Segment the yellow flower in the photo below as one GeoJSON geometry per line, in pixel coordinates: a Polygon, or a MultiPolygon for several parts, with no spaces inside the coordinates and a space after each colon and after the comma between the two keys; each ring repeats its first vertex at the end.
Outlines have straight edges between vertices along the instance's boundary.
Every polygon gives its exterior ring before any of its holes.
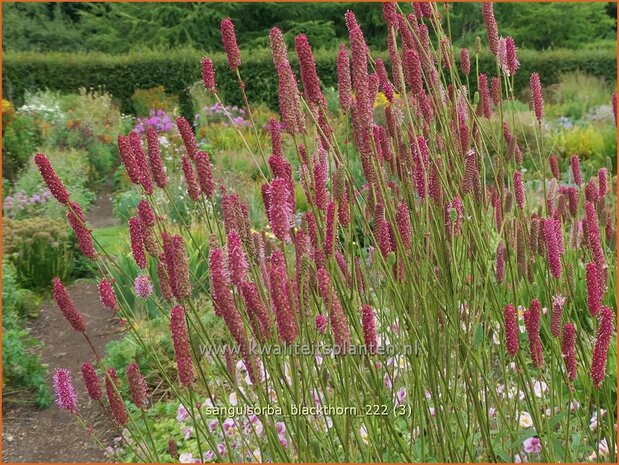
{"type": "Polygon", "coordinates": [[[7,99],[2,99],[2,112],[3,114],[7,113],[11,113],[15,110],[13,110],[13,106],[10,101],[6,100],[7,99]]]}
{"type": "Polygon", "coordinates": [[[379,108],[384,107],[389,103],[386,97],[382,92],[378,92],[375,99],[374,104],[374,108],[379,108]]]}
{"type": "MultiPolygon", "coordinates": [[[[378,92],[375,99],[374,104],[374,108],[380,108],[385,107],[390,104],[390,103],[386,97],[382,92],[378,92]]],[[[394,100],[398,98],[399,98],[399,94],[398,94],[394,92],[393,96],[394,100]]]]}

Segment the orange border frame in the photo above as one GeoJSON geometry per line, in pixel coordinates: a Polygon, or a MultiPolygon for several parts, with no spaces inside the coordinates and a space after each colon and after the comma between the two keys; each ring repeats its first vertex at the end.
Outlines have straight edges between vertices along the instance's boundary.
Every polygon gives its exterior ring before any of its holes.
{"type": "MultiPolygon", "coordinates": [[[[553,0],[502,0],[502,3],[617,3],[618,0],[607,1],[603,0],[565,0],[561,1],[553,0]]],[[[122,2],[141,3],[189,3],[191,0],[90,0],[95,3],[118,3],[122,2]]],[[[224,0],[220,1],[204,0],[197,0],[196,3],[266,3],[262,0],[224,0]]],[[[2,3],[47,3],[47,0],[0,0],[0,30],[2,26],[2,3]]],[[[330,0],[270,0],[270,3],[337,3],[330,0]]],[[[615,327],[619,329],[619,293],[615,298],[615,309],[617,313],[615,327]]],[[[488,0],[477,1],[471,0],[451,0],[446,3],[477,3],[488,2],[488,0]]],[[[2,74],[2,39],[0,35],[0,77],[2,74]]],[[[619,204],[619,174],[616,179],[616,186],[617,204],[619,204]]],[[[357,0],[357,3],[383,3],[378,0],[357,0]]],[[[615,230],[619,231],[619,208],[617,208],[615,230]]],[[[55,0],[59,3],[81,3],[70,0],[55,0]]],[[[94,465],[100,462],[81,462],[82,465],[94,465]]],[[[617,75],[619,77],[619,50],[618,52],[617,75]]],[[[619,401],[619,376],[617,382],[618,403],[619,401]]],[[[619,333],[617,339],[617,352],[619,352],[619,333]]],[[[616,457],[617,461],[608,463],[619,463],[619,451],[616,457]]],[[[432,3],[439,3],[434,0],[420,0],[432,3]]],[[[619,290],[619,273],[617,273],[617,287],[619,290]]],[[[0,95],[2,95],[2,82],[0,78],[0,95]]],[[[0,224],[0,243],[2,239],[2,228],[0,224]]],[[[619,357],[617,357],[617,370],[619,373],[619,357]]],[[[0,382],[0,400],[2,397],[2,386],[0,382]]],[[[619,443],[619,430],[616,430],[617,436],[617,443],[619,443]]],[[[2,425],[2,411],[0,411],[0,425],[2,425]]],[[[619,136],[619,126],[616,126],[617,135],[619,136]]],[[[2,147],[2,140],[0,136],[0,151],[2,147]]],[[[619,159],[619,150],[615,155],[619,159]]],[[[619,272],[619,260],[616,267],[619,272]]],[[[0,326],[0,338],[3,330],[0,326]]],[[[0,454],[3,446],[0,442],[0,454]]],[[[0,165],[0,176],[3,170],[0,165]]],[[[0,259],[3,252],[0,248],[0,259]]],[[[3,363],[0,359],[0,370],[3,363]]],[[[3,124],[0,120],[0,130],[3,124]]],[[[0,279],[3,273],[0,269],[0,279]]],[[[0,291],[3,285],[0,281],[0,291]]],[[[2,187],[0,187],[0,194],[2,194],[2,187]]],[[[3,375],[0,371],[0,380],[3,375]]],[[[40,462],[44,464],[52,462],[40,462]]],[[[0,316],[2,314],[0,305],[0,316]]],[[[619,415],[619,408],[617,414],[619,415]]]]}

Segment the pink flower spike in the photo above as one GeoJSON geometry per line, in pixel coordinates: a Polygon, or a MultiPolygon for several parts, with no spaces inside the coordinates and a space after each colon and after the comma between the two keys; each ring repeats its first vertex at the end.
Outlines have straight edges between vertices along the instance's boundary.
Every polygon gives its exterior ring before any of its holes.
{"type": "Polygon", "coordinates": [[[193,130],[189,122],[183,117],[179,117],[176,121],[176,124],[185,146],[188,156],[193,160],[198,150],[197,144],[193,130]]]}
{"type": "Polygon", "coordinates": [[[377,348],[377,337],[375,325],[375,320],[373,311],[371,307],[367,304],[362,306],[362,325],[366,351],[371,355],[375,355],[377,348]]]}
{"type": "Polygon", "coordinates": [[[303,113],[301,109],[301,101],[298,89],[297,82],[289,62],[287,60],[277,64],[279,107],[282,121],[286,131],[290,134],[305,133],[305,122],[303,113]]]}
{"type": "Polygon", "coordinates": [[[106,307],[117,312],[118,308],[117,300],[114,291],[110,282],[104,277],[100,282],[98,286],[98,290],[101,302],[106,307]]]}
{"type": "Polygon", "coordinates": [[[558,180],[560,180],[560,175],[561,175],[558,162],[558,158],[557,155],[553,154],[549,156],[549,163],[553,177],[558,180]]]}
{"type": "Polygon", "coordinates": [[[184,309],[179,305],[172,308],[170,315],[170,329],[172,336],[173,343],[180,382],[185,386],[189,386],[193,384],[195,376],[192,359],[184,309]]]}
{"type": "Polygon", "coordinates": [[[105,381],[106,389],[106,394],[112,415],[118,424],[121,427],[127,424],[129,417],[126,407],[119,391],[119,381],[115,368],[109,368],[106,373],[105,381]]]}
{"type": "Polygon", "coordinates": [[[86,327],[82,314],[76,308],[68,292],[58,277],[52,279],[53,289],[53,296],[60,310],[71,325],[76,331],[83,332],[85,331],[86,327]]]}
{"type": "Polygon", "coordinates": [[[382,92],[388,101],[392,103],[394,96],[394,91],[393,86],[389,80],[385,66],[384,62],[380,59],[376,59],[375,64],[376,70],[379,78],[380,88],[382,92]]]}
{"type": "Polygon", "coordinates": [[[603,306],[600,311],[599,324],[598,331],[594,347],[592,358],[590,373],[591,378],[595,387],[600,388],[605,377],[608,351],[611,339],[614,329],[614,324],[615,316],[613,310],[608,307],[603,306]]]}
{"type": "Polygon", "coordinates": [[[272,51],[273,57],[273,61],[276,68],[282,63],[288,62],[287,53],[287,49],[282,32],[279,28],[273,27],[270,31],[269,36],[270,40],[270,44],[272,51]]]}
{"type": "Polygon", "coordinates": [[[297,337],[297,328],[290,300],[290,293],[289,280],[284,259],[282,252],[278,250],[271,257],[271,263],[269,271],[271,300],[274,310],[279,335],[282,340],[287,343],[292,343],[297,337]]]}
{"type": "Polygon", "coordinates": [[[385,2],[382,4],[383,8],[383,18],[387,24],[391,28],[397,28],[399,23],[398,18],[397,7],[395,2],[385,2]]]}
{"type": "Polygon", "coordinates": [[[240,237],[236,231],[233,230],[228,233],[227,238],[228,269],[230,273],[230,277],[233,284],[238,287],[241,285],[249,268],[249,266],[243,250],[240,237]]]}
{"type": "Polygon", "coordinates": [[[497,24],[494,15],[493,6],[493,2],[483,2],[482,5],[482,14],[486,27],[488,42],[489,47],[492,53],[496,55],[498,51],[499,37],[497,24]]]}
{"type": "Polygon", "coordinates": [[[268,215],[273,233],[277,238],[283,241],[290,241],[290,230],[293,218],[292,203],[287,181],[278,177],[271,182],[269,192],[269,211],[268,215]]]}
{"type": "Polygon", "coordinates": [[[300,34],[295,37],[295,45],[296,51],[299,61],[301,79],[306,96],[309,101],[318,104],[325,104],[326,102],[321,90],[318,76],[316,70],[316,66],[312,50],[307,37],[305,34],[300,34]]]}
{"type": "Polygon", "coordinates": [[[139,170],[133,151],[131,147],[130,141],[128,136],[118,136],[117,142],[119,154],[122,162],[125,166],[126,171],[128,176],[132,183],[136,184],[140,184],[140,174],[139,170]]]}
{"type": "Polygon", "coordinates": [[[493,77],[491,80],[491,91],[492,101],[496,108],[500,105],[501,99],[500,81],[497,77],[493,77]]]}
{"type": "Polygon", "coordinates": [[[133,402],[138,408],[143,409],[147,408],[148,404],[148,395],[146,382],[136,362],[131,362],[126,369],[126,374],[129,384],[131,397],[133,402]]]}
{"type": "Polygon", "coordinates": [[[563,312],[564,305],[567,299],[560,294],[556,294],[552,299],[551,321],[550,326],[550,331],[553,337],[558,338],[561,336],[561,323],[563,312]]]}
{"type": "Polygon", "coordinates": [[[322,314],[320,314],[316,316],[315,323],[316,329],[320,334],[324,335],[326,331],[327,327],[327,318],[322,314]]]}
{"type": "Polygon", "coordinates": [[[412,237],[411,230],[410,213],[408,207],[404,202],[400,202],[396,214],[396,222],[398,231],[403,244],[404,250],[410,250],[412,237]]]}
{"type": "Polygon", "coordinates": [[[84,362],[81,367],[82,376],[89,396],[92,400],[100,400],[102,396],[102,392],[100,380],[93,365],[89,362],[84,362]]]}
{"type": "Polygon", "coordinates": [[[462,48],[460,52],[460,66],[462,73],[466,76],[468,76],[470,72],[470,67],[471,65],[470,60],[470,56],[467,48],[462,48]]]}
{"type": "Polygon", "coordinates": [[[508,303],[503,310],[505,333],[505,341],[508,354],[512,357],[516,355],[519,349],[519,340],[518,327],[514,305],[508,303]]]}
{"type": "Polygon", "coordinates": [[[134,259],[139,268],[144,269],[146,268],[147,261],[144,248],[141,222],[139,217],[132,217],[128,220],[131,249],[134,259]]]}
{"type": "Polygon", "coordinates": [[[533,73],[530,78],[530,88],[532,96],[532,104],[536,118],[540,123],[544,116],[544,104],[540,80],[538,73],[533,73]]]}
{"type": "Polygon", "coordinates": [[[554,223],[552,219],[545,219],[542,223],[542,229],[544,241],[546,245],[546,252],[552,277],[559,279],[561,273],[561,259],[560,250],[554,223]]]}
{"type": "Polygon", "coordinates": [[[597,213],[593,204],[587,201],[585,204],[585,221],[587,234],[586,234],[589,247],[594,261],[598,269],[598,273],[606,270],[607,266],[601,240],[600,230],[599,227],[597,213]]]}
{"type": "Polygon", "coordinates": [[[229,286],[229,271],[227,268],[223,250],[218,247],[211,247],[209,254],[209,268],[212,298],[214,303],[216,315],[221,316],[225,313],[230,311],[229,309],[234,306],[233,298],[229,286]]]}
{"type": "Polygon", "coordinates": [[[79,204],[72,201],[68,201],[67,219],[75,234],[78,244],[80,250],[84,255],[92,260],[96,260],[96,253],[91,232],[86,225],[86,218],[79,204]]]}
{"type": "Polygon", "coordinates": [[[280,123],[274,118],[270,118],[268,125],[271,142],[273,155],[277,157],[284,157],[282,142],[281,130],[280,123]]]}
{"type": "Polygon", "coordinates": [[[272,318],[269,311],[260,298],[258,287],[255,283],[246,281],[241,284],[241,290],[244,302],[252,323],[254,326],[254,332],[258,341],[264,341],[270,337],[272,324],[272,318]]]}
{"type": "Polygon", "coordinates": [[[143,188],[146,195],[151,195],[153,192],[153,183],[146,155],[143,150],[142,139],[134,130],[129,135],[129,143],[134,156],[134,158],[138,173],[139,183],[143,188]]]}
{"type": "Polygon", "coordinates": [[[234,25],[230,18],[226,18],[221,21],[221,31],[223,44],[227,57],[229,68],[234,71],[240,66],[241,62],[240,52],[237,43],[234,25]]]}
{"type": "Polygon", "coordinates": [[[492,115],[491,104],[491,100],[488,85],[487,77],[484,73],[480,73],[478,79],[478,84],[479,100],[477,110],[477,114],[484,117],[488,118],[492,115]]]}
{"type": "Polygon", "coordinates": [[[48,188],[54,197],[62,204],[67,204],[69,200],[69,193],[60,179],[55,172],[48,158],[43,153],[37,153],[34,158],[34,160],[39,169],[41,175],[48,188]]]}
{"type": "Polygon", "coordinates": [[[337,231],[336,204],[335,201],[330,201],[327,207],[326,223],[325,240],[325,256],[328,257],[333,255],[334,247],[335,239],[336,241],[337,231]]]}
{"type": "Polygon", "coordinates": [[[341,354],[345,354],[350,344],[350,334],[347,320],[336,292],[332,285],[331,279],[328,272],[324,268],[320,268],[317,273],[318,285],[322,299],[329,312],[331,325],[335,341],[341,354]]]}
{"type": "Polygon", "coordinates": [[[193,166],[189,158],[183,155],[181,164],[183,173],[185,178],[186,184],[187,193],[191,200],[195,202],[199,199],[201,193],[200,186],[197,179],[194,171],[193,166]]]}
{"type": "Polygon", "coordinates": [[[591,262],[585,266],[585,274],[587,294],[587,307],[591,315],[597,315],[601,307],[604,292],[599,283],[598,274],[598,269],[595,263],[591,262]]]}
{"type": "Polygon", "coordinates": [[[576,329],[574,323],[569,322],[564,325],[562,336],[562,355],[565,363],[568,379],[570,381],[574,381],[577,374],[577,364],[575,354],[575,337],[576,329]]]}
{"type": "Polygon", "coordinates": [[[538,368],[542,368],[543,364],[543,358],[540,334],[540,326],[541,304],[537,299],[533,299],[528,310],[525,310],[524,315],[524,320],[527,333],[529,340],[530,354],[534,367],[538,368]]]}
{"type": "Polygon", "coordinates": [[[138,204],[137,209],[138,213],[142,226],[150,227],[154,226],[156,218],[153,210],[150,204],[146,200],[142,199],[138,204]]]}
{"type": "Polygon", "coordinates": [[[500,285],[503,282],[505,274],[505,244],[501,241],[497,247],[495,263],[495,273],[497,281],[500,285]]]}
{"type": "Polygon", "coordinates": [[[52,377],[53,387],[57,406],[62,409],[74,413],[78,412],[77,394],[70,371],[64,368],[56,369],[52,377]]]}
{"type": "Polygon", "coordinates": [[[520,64],[517,58],[517,49],[515,45],[515,42],[513,38],[508,36],[506,39],[506,64],[508,72],[508,75],[513,76],[516,72],[520,65],[520,64]]]}
{"type": "Polygon", "coordinates": [[[522,178],[522,174],[521,171],[514,171],[514,191],[517,205],[521,209],[525,208],[524,207],[526,196],[525,190],[522,178]]]}
{"type": "Polygon", "coordinates": [[[580,167],[580,164],[578,155],[573,155],[571,158],[571,166],[574,183],[578,185],[579,186],[581,186],[583,182],[582,179],[580,167]]]}
{"type": "Polygon", "coordinates": [[[214,93],[217,92],[216,86],[214,65],[211,59],[205,56],[201,61],[202,69],[202,76],[204,87],[214,93]]]}
{"type": "Polygon", "coordinates": [[[163,189],[166,187],[168,179],[165,166],[162,160],[159,147],[159,136],[153,127],[149,127],[147,131],[147,148],[151,171],[156,185],[163,189]]]}

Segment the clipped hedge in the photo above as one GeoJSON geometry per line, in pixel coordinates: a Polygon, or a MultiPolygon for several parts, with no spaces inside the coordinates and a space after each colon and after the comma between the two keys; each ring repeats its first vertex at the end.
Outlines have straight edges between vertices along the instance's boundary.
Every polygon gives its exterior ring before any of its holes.
{"type": "MultiPolygon", "coordinates": [[[[136,52],[124,55],[110,55],[97,53],[79,54],[58,53],[8,52],[3,55],[3,88],[6,96],[20,104],[26,90],[47,89],[65,92],[76,92],[80,87],[91,88],[102,87],[122,102],[123,113],[134,113],[131,97],[135,89],[145,89],[161,85],[169,92],[180,96],[182,114],[189,115],[193,111],[187,88],[201,77],[200,60],[203,55],[200,51],[190,49],[161,52],[136,52]]],[[[592,50],[576,50],[559,49],[548,51],[520,50],[519,55],[521,66],[515,78],[517,91],[527,87],[530,74],[535,71],[540,74],[543,84],[548,85],[557,82],[561,73],[578,70],[613,81],[616,81],[616,51],[612,49],[592,50]]],[[[241,72],[250,101],[266,103],[272,108],[277,108],[277,78],[269,49],[243,51],[241,72]]],[[[224,54],[211,55],[216,67],[218,87],[226,103],[242,105],[242,98],[235,74],[228,70],[224,54]]],[[[337,79],[335,65],[336,51],[318,50],[315,55],[319,75],[325,86],[337,86],[337,79]]],[[[484,53],[479,60],[480,71],[492,76],[496,73],[495,57],[484,53]]],[[[290,53],[292,66],[297,67],[296,55],[290,53]]],[[[385,52],[374,52],[374,57],[385,56],[385,52]]]]}

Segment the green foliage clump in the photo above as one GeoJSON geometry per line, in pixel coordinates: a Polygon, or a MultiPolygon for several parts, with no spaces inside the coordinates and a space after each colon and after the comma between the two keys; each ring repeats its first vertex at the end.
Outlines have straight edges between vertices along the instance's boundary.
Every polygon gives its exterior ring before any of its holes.
{"type": "Polygon", "coordinates": [[[35,295],[28,291],[19,287],[17,272],[9,261],[3,259],[2,266],[2,307],[3,311],[2,320],[2,359],[3,363],[2,370],[4,392],[20,392],[26,391],[34,393],[34,403],[40,407],[47,407],[51,402],[51,395],[46,378],[46,368],[41,364],[38,356],[32,350],[40,345],[38,341],[30,336],[23,326],[23,321],[36,308],[38,301],[35,295]]]}
{"type": "Polygon", "coordinates": [[[2,99],[2,172],[4,177],[9,180],[14,180],[16,176],[23,168],[41,140],[41,134],[34,120],[26,115],[16,112],[12,104],[6,100],[2,99]]]}
{"type": "Polygon", "coordinates": [[[53,277],[59,277],[64,280],[71,276],[73,269],[73,253],[68,230],[65,221],[46,218],[35,218],[20,220],[5,219],[3,221],[3,252],[15,267],[16,274],[22,286],[32,289],[48,288],[53,277]]]}

